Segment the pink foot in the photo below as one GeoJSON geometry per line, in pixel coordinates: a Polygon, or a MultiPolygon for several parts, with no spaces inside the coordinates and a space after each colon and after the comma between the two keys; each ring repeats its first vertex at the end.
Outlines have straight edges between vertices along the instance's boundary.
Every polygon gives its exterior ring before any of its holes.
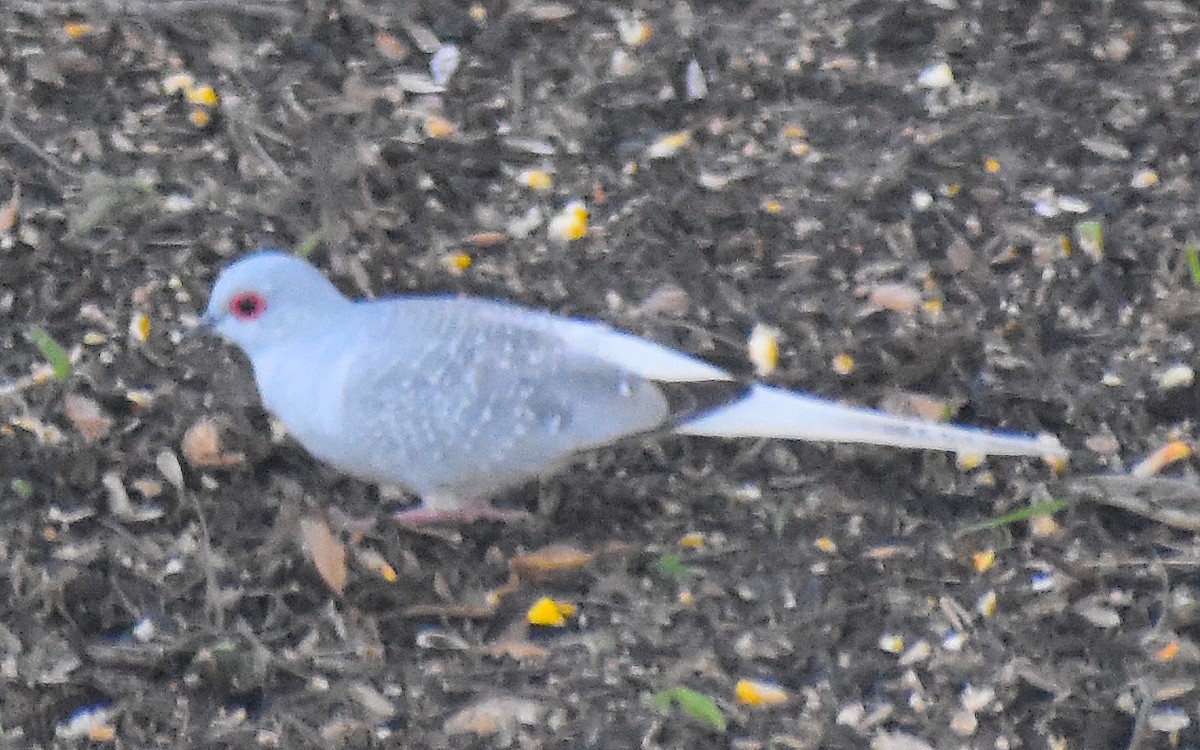
{"type": "Polygon", "coordinates": [[[504,522],[523,521],[533,517],[529,512],[517,509],[503,509],[485,505],[441,509],[434,507],[419,506],[393,513],[393,519],[400,524],[412,526],[440,523],[469,523],[479,520],[494,520],[504,522]]]}

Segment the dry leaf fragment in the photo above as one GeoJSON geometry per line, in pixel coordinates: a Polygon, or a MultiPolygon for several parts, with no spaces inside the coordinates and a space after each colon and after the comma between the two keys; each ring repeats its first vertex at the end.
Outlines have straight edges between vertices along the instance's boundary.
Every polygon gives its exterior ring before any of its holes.
{"type": "Polygon", "coordinates": [[[148,499],[152,499],[161,495],[164,489],[164,485],[160,482],[156,480],[148,478],[140,478],[131,482],[131,486],[144,497],[148,499]]]}
{"type": "Polygon", "coordinates": [[[519,576],[536,580],[551,577],[579,569],[589,564],[594,557],[593,553],[587,552],[568,545],[557,544],[544,547],[534,551],[514,556],[510,562],[510,569],[519,576]]]}
{"type": "Polygon", "coordinates": [[[921,303],[921,292],[914,287],[899,283],[884,283],[873,286],[868,292],[868,300],[872,306],[895,312],[906,313],[913,313],[921,303]]]}
{"type": "Polygon", "coordinates": [[[341,596],[344,591],[348,576],[347,559],[347,551],[323,519],[311,516],[300,519],[300,525],[305,551],[324,582],[336,595],[341,596]]]}
{"type": "Polygon", "coordinates": [[[0,206],[0,236],[8,234],[12,229],[16,222],[18,216],[19,208],[20,186],[18,184],[13,186],[13,192],[11,198],[4,205],[0,206]]]}
{"type": "Polygon", "coordinates": [[[474,234],[465,238],[464,243],[479,247],[489,247],[505,243],[510,239],[507,233],[499,231],[486,231],[474,234]]]}
{"type": "Polygon", "coordinates": [[[375,46],[377,51],[385,58],[392,61],[400,61],[406,58],[409,54],[409,50],[408,46],[395,36],[389,32],[381,29],[376,33],[375,40],[375,46]]]}
{"type": "Polygon", "coordinates": [[[68,394],[64,399],[64,406],[67,417],[86,442],[90,443],[106,436],[111,430],[113,421],[95,400],[85,396],[74,394],[68,394]]]}
{"type": "Polygon", "coordinates": [[[538,723],[547,709],[544,705],[535,701],[512,697],[495,697],[484,699],[464,708],[447,720],[443,730],[449,735],[473,734],[480,737],[497,736],[497,745],[509,745],[512,735],[520,725],[532,726],[538,723]]]}
{"type": "Polygon", "coordinates": [[[188,429],[183,438],[181,448],[185,458],[192,466],[211,468],[239,466],[246,462],[246,456],[240,452],[224,451],[219,430],[212,418],[205,417],[200,419],[188,429]]]}
{"type": "Polygon", "coordinates": [[[631,312],[636,315],[681,315],[687,312],[690,305],[690,297],[685,289],[676,285],[667,283],[658,287],[638,305],[631,312]]]}
{"type": "Polygon", "coordinates": [[[549,657],[549,650],[543,646],[525,640],[503,640],[492,644],[488,650],[488,654],[496,658],[510,657],[519,662],[539,661],[549,657]]]}
{"type": "Polygon", "coordinates": [[[116,471],[110,471],[103,475],[101,482],[106,489],[109,509],[110,513],[119,520],[129,522],[142,522],[154,520],[161,517],[165,513],[160,507],[150,504],[136,507],[131,501],[120,476],[116,471]]]}
{"type": "Polygon", "coordinates": [[[532,21],[545,22],[550,22],[562,20],[573,15],[576,11],[572,6],[562,3],[549,2],[527,5],[520,5],[519,10],[532,21]]]}
{"type": "Polygon", "coordinates": [[[893,414],[913,417],[932,422],[943,422],[949,420],[959,409],[961,404],[949,400],[907,391],[889,391],[880,400],[877,405],[880,410],[893,414]]]}
{"type": "Polygon", "coordinates": [[[31,417],[16,417],[9,421],[9,425],[23,430],[31,434],[43,445],[56,445],[64,441],[64,435],[56,426],[42,422],[31,417]]]}

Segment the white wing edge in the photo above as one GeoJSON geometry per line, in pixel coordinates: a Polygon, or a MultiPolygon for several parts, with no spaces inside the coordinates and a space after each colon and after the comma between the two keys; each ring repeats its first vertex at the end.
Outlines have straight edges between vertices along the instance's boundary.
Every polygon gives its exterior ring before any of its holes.
{"type": "Polygon", "coordinates": [[[668,382],[689,382],[711,380],[733,380],[732,376],[724,370],[700,359],[637,336],[619,331],[605,324],[592,321],[555,319],[552,330],[573,350],[602,360],[622,369],[647,379],[668,382]]]}

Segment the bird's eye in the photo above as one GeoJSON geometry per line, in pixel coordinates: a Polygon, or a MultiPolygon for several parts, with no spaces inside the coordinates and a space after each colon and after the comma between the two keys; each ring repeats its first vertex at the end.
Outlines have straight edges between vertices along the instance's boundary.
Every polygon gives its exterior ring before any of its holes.
{"type": "Polygon", "coordinates": [[[266,310],[266,300],[262,295],[255,292],[244,292],[236,295],[230,300],[229,311],[237,320],[248,321],[259,318],[266,310]]]}

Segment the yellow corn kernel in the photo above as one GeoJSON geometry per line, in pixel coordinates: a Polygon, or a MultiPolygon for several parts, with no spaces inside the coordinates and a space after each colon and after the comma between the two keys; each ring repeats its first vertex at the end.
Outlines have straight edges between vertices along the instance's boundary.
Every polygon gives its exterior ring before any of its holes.
{"type": "Polygon", "coordinates": [[[576,607],[572,604],[558,601],[550,597],[543,597],[533,604],[527,612],[527,622],[532,625],[551,627],[561,627],[565,625],[568,619],[576,614],[576,607]]]}
{"type": "Polygon", "coordinates": [[[977,552],[972,555],[972,565],[976,572],[985,572],[994,566],[997,558],[994,548],[977,552]]]}
{"type": "Polygon", "coordinates": [[[735,696],[738,703],[749,706],[772,706],[784,704],[790,699],[787,692],[776,683],[762,680],[750,679],[740,679],[735,686],[735,696]]]}
{"type": "Polygon", "coordinates": [[[587,236],[589,215],[586,207],[582,201],[575,200],[570,202],[555,216],[551,220],[549,224],[549,232],[551,237],[564,241],[574,241],[587,236]]]}
{"type": "Polygon", "coordinates": [[[139,312],[134,314],[131,318],[129,326],[129,334],[135,340],[141,343],[147,342],[151,331],[151,323],[149,317],[144,314],[139,312]]]}
{"type": "Polygon", "coordinates": [[[438,139],[447,137],[451,135],[455,132],[455,126],[450,121],[443,117],[435,115],[430,115],[425,119],[424,126],[424,132],[428,137],[438,139]]]}

